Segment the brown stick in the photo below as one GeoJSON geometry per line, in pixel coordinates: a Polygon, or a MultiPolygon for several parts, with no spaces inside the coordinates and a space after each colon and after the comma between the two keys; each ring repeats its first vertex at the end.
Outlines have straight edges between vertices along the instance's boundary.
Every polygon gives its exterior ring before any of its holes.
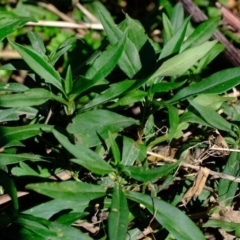
{"type": "MultiPolygon", "coordinates": [[[[214,35],[213,33],[213,38],[216,39],[225,46],[224,54],[227,59],[235,66],[240,66],[240,51],[234,47],[231,43],[219,30],[215,30],[214,35]]],[[[208,19],[206,15],[191,1],[193,0],[178,0],[182,3],[185,10],[185,11],[191,15],[192,15],[192,19],[197,23],[204,21],[208,19]]]]}

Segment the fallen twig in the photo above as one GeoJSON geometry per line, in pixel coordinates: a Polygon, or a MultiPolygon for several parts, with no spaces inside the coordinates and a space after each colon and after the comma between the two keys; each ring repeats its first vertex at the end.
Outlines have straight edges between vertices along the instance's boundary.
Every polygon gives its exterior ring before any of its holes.
{"type": "MultiPolygon", "coordinates": [[[[240,183],[240,178],[235,177],[233,176],[222,173],[217,172],[210,170],[209,173],[209,175],[211,175],[215,178],[220,178],[240,183]]],[[[165,155],[155,153],[150,151],[147,151],[147,154],[160,158],[164,161],[172,163],[179,161],[173,158],[164,156],[165,155]]],[[[193,169],[197,171],[202,167],[198,166],[194,166],[194,165],[182,162],[181,165],[182,167],[189,168],[193,169]]]]}
{"type": "Polygon", "coordinates": [[[76,3],[76,7],[81,11],[82,11],[83,14],[93,23],[99,23],[99,20],[91,13],[81,4],[80,3],[76,3]]]}
{"type": "MultiPolygon", "coordinates": [[[[240,66],[240,51],[234,47],[231,43],[219,30],[215,30],[214,35],[213,33],[213,38],[216,39],[225,46],[224,54],[227,59],[235,66],[240,66]]],[[[193,21],[197,22],[198,23],[204,21],[208,19],[206,15],[196,6],[192,0],[178,0],[183,4],[185,11],[187,11],[192,17],[193,21]]]]}
{"type": "Polygon", "coordinates": [[[98,23],[81,23],[81,24],[69,22],[61,21],[48,21],[40,20],[37,22],[29,22],[25,25],[30,26],[40,26],[55,27],[66,28],[83,29],[90,29],[99,30],[103,30],[103,28],[102,24],[98,23]]]}

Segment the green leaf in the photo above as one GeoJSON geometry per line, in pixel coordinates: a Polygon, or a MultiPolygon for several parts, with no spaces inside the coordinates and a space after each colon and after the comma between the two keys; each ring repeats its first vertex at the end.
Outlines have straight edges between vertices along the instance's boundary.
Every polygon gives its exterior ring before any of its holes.
{"type": "Polygon", "coordinates": [[[107,110],[96,109],[91,111],[79,114],[71,120],[73,122],[69,124],[67,128],[68,132],[73,134],[77,140],[86,146],[90,147],[95,146],[101,143],[99,136],[103,139],[108,139],[108,130],[112,133],[116,133],[123,130],[125,128],[137,123],[137,121],[132,118],[125,117],[123,116],[107,110]]]}
{"type": "Polygon", "coordinates": [[[89,205],[89,200],[90,202],[92,196],[88,195],[89,198],[86,198],[80,201],[79,202],[79,197],[78,195],[78,199],[74,198],[71,198],[67,200],[65,199],[56,199],[46,202],[43,203],[30,208],[30,209],[24,211],[23,213],[28,214],[30,214],[34,216],[43,218],[48,219],[52,217],[55,214],[67,209],[67,210],[71,210],[77,212],[83,212],[89,205]]]}
{"type": "Polygon", "coordinates": [[[112,172],[114,170],[110,165],[94,152],[81,144],[73,145],[68,139],[68,138],[57,131],[53,129],[52,131],[54,135],[64,148],[72,154],[76,159],[71,159],[71,161],[83,166],[94,173],[102,175],[105,174],[112,172]]]}
{"type": "Polygon", "coordinates": [[[198,63],[197,65],[197,69],[193,71],[195,72],[193,73],[197,73],[196,74],[201,72],[202,70],[203,69],[208,66],[208,64],[212,62],[212,60],[216,58],[220,53],[224,51],[224,46],[222,44],[218,43],[217,43],[198,63]]]}
{"type": "Polygon", "coordinates": [[[112,135],[110,131],[109,130],[108,134],[110,142],[111,151],[114,159],[115,165],[116,166],[120,163],[121,159],[121,156],[119,148],[114,138],[113,133],[112,135]]]}
{"type": "Polygon", "coordinates": [[[71,37],[67,39],[63,42],[62,43],[57,49],[57,50],[52,52],[49,58],[50,63],[51,63],[53,67],[55,64],[62,55],[64,54],[76,44],[76,42],[77,38],[75,37],[71,37]]]}
{"type": "Polygon", "coordinates": [[[127,33],[124,33],[120,39],[111,46],[102,54],[95,60],[93,64],[90,68],[85,75],[87,79],[91,79],[94,85],[97,81],[104,79],[107,75],[111,73],[114,68],[118,63],[120,58],[122,55],[126,45],[127,37],[126,38],[127,33]]]}
{"type": "Polygon", "coordinates": [[[90,213],[78,212],[70,212],[72,213],[68,213],[59,217],[56,221],[57,222],[61,224],[68,225],[66,226],[71,226],[73,224],[78,220],[81,219],[89,214],[90,213]]]}
{"type": "MultiPolygon", "coordinates": [[[[45,219],[36,217],[30,215],[26,215],[20,214],[22,215],[17,216],[14,222],[20,225],[24,228],[30,230],[32,238],[33,239],[41,239],[41,240],[45,239],[58,240],[62,238],[62,239],[67,240],[77,239],[86,240],[91,240],[93,239],[83,233],[78,229],[74,228],[61,224],[55,222],[51,222],[45,219]]],[[[27,235],[21,237],[21,239],[29,239],[29,236],[25,236],[27,235]]]]}
{"type": "Polygon", "coordinates": [[[131,104],[133,104],[142,100],[142,99],[148,95],[148,93],[144,91],[139,90],[135,90],[133,91],[132,91],[128,93],[117,101],[116,105],[123,106],[127,106],[131,104]]]}
{"type": "Polygon", "coordinates": [[[171,16],[171,20],[170,18],[174,31],[176,32],[180,27],[181,26],[182,26],[184,19],[184,9],[182,3],[178,2],[180,3],[178,3],[174,6],[173,11],[171,16]]]}
{"type": "Polygon", "coordinates": [[[143,167],[128,166],[124,166],[122,169],[126,175],[127,175],[139,181],[144,182],[154,181],[168,175],[169,174],[178,166],[180,162],[179,163],[167,164],[160,167],[155,168],[151,169],[147,169],[143,167]]]}
{"type": "Polygon", "coordinates": [[[164,43],[168,42],[173,36],[174,35],[174,31],[171,23],[169,19],[164,12],[162,16],[163,30],[163,35],[164,43]]]}
{"type": "MultiPolygon", "coordinates": [[[[237,182],[229,181],[231,180],[220,179],[218,187],[218,191],[219,201],[222,204],[226,206],[231,204],[234,199],[235,194],[238,188],[238,184],[237,182]]],[[[224,174],[228,174],[229,175],[238,177],[240,168],[239,161],[240,153],[236,152],[231,152],[230,157],[229,157],[226,165],[223,171],[224,174]]]]}
{"type": "Polygon", "coordinates": [[[19,206],[18,203],[17,190],[13,181],[7,174],[7,173],[0,169],[0,186],[1,184],[7,194],[11,197],[13,204],[13,208],[14,210],[18,210],[19,206]]]}
{"type": "Polygon", "coordinates": [[[32,70],[45,80],[45,82],[49,83],[53,85],[62,91],[63,89],[62,90],[61,78],[59,74],[52,66],[52,65],[47,62],[39,53],[32,49],[28,47],[25,47],[19,44],[15,43],[10,40],[9,41],[13,48],[15,48],[22,57],[25,62],[29,65],[32,70]]]}
{"type": "Polygon", "coordinates": [[[49,162],[54,160],[55,159],[51,157],[47,157],[39,155],[27,154],[28,153],[18,154],[20,153],[16,154],[2,153],[0,155],[0,166],[6,166],[4,165],[15,164],[24,161],[28,160],[31,161],[35,162],[40,161],[47,161],[49,162]]]}
{"type": "Polygon", "coordinates": [[[62,182],[49,182],[37,183],[27,184],[26,189],[32,190],[41,194],[45,195],[54,199],[59,199],[67,201],[75,202],[88,200],[89,201],[105,196],[106,192],[106,188],[100,185],[96,185],[82,182],[70,181],[66,181],[62,182]]]}
{"type": "Polygon", "coordinates": [[[181,52],[189,48],[193,47],[198,46],[208,40],[212,35],[216,29],[219,23],[220,18],[213,18],[208,20],[207,20],[200,24],[181,46],[181,52]]]}
{"type": "Polygon", "coordinates": [[[128,39],[130,39],[137,49],[139,52],[146,43],[148,39],[148,38],[145,32],[145,30],[141,23],[137,20],[133,19],[127,14],[125,14],[126,19],[122,22],[119,24],[119,28],[123,31],[127,30],[128,34],[128,39]]]}
{"type": "Polygon", "coordinates": [[[113,99],[126,92],[134,86],[136,82],[135,80],[126,80],[118,83],[111,84],[109,88],[104,92],[98,96],[94,98],[94,99],[84,106],[82,110],[84,110],[95,106],[106,102],[113,99]]]}
{"type": "Polygon", "coordinates": [[[175,82],[177,83],[171,82],[163,82],[157,83],[152,86],[150,90],[150,93],[156,93],[165,92],[181,87],[184,83],[185,85],[186,81],[181,81],[183,82],[175,82]]]}
{"type": "Polygon", "coordinates": [[[235,235],[236,237],[240,237],[240,230],[239,232],[240,227],[240,223],[230,222],[219,220],[213,220],[213,219],[208,221],[202,226],[205,228],[209,227],[212,228],[219,228],[224,230],[228,232],[232,232],[235,231],[235,235]]]}
{"type": "Polygon", "coordinates": [[[67,94],[68,94],[72,91],[73,87],[73,83],[72,72],[70,64],[67,69],[66,78],[65,76],[64,85],[64,89],[66,93],[67,94]]]}
{"type": "Polygon", "coordinates": [[[121,164],[124,165],[133,165],[133,164],[137,159],[139,155],[140,150],[139,147],[139,143],[136,142],[132,139],[124,136],[123,138],[123,142],[122,159],[121,164]]]}
{"type": "Polygon", "coordinates": [[[240,67],[235,67],[237,68],[234,68],[223,70],[214,74],[207,78],[197,83],[184,88],[177,92],[172,99],[169,100],[169,102],[174,103],[187,98],[190,96],[202,93],[209,94],[219,94],[229,90],[235,86],[239,84],[240,71],[240,67]]]}
{"type": "Polygon", "coordinates": [[[125,193],[126,197],[129,199],[142,204],[148,209],[158,222],[172,234],[176,239],[181,240],[194,240],[192,239],[204,240],[205,238],[200,229],[192,221],[189,217],[178,209],[166,202],[157,198],[151,197],[147,195],[140,193],[132,192],[130,191],[125,193]]]}
{"type": "MultiPolygon", "coordinates": [[[[122,55],[118,64],[122,71],[130,78],[131,78],[142,68],[141,63],[138,51],[136,47],[132,42],[130,39],[127,39],[126,45],[122,55]]],[[[102,24],[107,35],[109,41],[111,45],[113,45],[121,39],[124,33],[118,28],[117,28],[115,24],[101,12],[99,12],[99,14],[100,20],[102,24]]]]}
{"type": "Polygon", "coordinates": [[[13,94],[7,95],[1,95],[0,98],[0,106],[3,107],[27,107],[40,105],[44,103],[50,99],[53,98],[53,94],[49,91],[42,88],[32,88],[34,89],[30,89],[22,93],[13,94]]]}
{"type": "Polygon", "coordinates": [[[192,110],[189,110],[183,114],[180,118],[180,122],[182,123],[185,122],[189,122],[201,124],[201,125],[206,126],[211,128],[212,126],[206,122],[203,118],[200,118],[202,117],[195,114],[197,113],[190,111],[192,110]]]}
{"type": "Polygon", "coordinates": [[[0,122],[16,121],[19,120],[19,116],[24,114],[27,119],[32,119],[37,115],[38,111],[37,109],[29,107],[25,107],[21,108],[13,108],[0,110],[0,122]]]}
{"type": "Polygon", "coordinates": [[[0,20],[0,41],[1,41],[8,35],[15,31],[15,29],[19,28],[23,26],[28,22],[30,21],[34,21],[35,23],[35,19],[28,17],[24,17],[16,15],[10,12],[5,12],[1,11],[0,20]]]}
{"type": "Polygon", "coordinates": [[[168,15],[169,16],[171,16],[173,11],[173,7],[171,3],[167,0],[162,0],[161,3],[161,5],[164,9],[168,15]]]}
{"type": "Polygon", "coordinates": [[[209,107],[203,106],[194,102],[190,100],[189,99],[190,104],[196,109],[204,120],[214,128],[222,130],[227,132],[231,132],[232,130],[232,124],[231,124],[220,115],[209,107]]]}
{"type": "Polygon", "coordinates": [[[138,50],[140,56],[140,60],[142,65],[140,72],[138,74],[139,77],[143,78],[149,76],[155,70],[156,60],[156,55],[152,45],[151,46],[151,41],[147,35],[144,28],[141,23],[137,20],[130,18],[128,14],[125,14],[126,19],[119,24],[119,27],[123,32],[127,30],[128,32],[128,37],[138,50]]]}
{"type": "Polygon", "coordinates": [[[0,120],[1,124],[2,122],[13,121],[19,120],[19,117],[17,113],[15,112],[20,108],[10,108],[12,109],[8,109],[0,110],[0,120]]]}
{"type": "Polygon", "coordinates": [[[47,131],[47,132],[51,131],[52,127],[53,126],[42,124],[36,124],[34,125],[29,125],[17,127],[8,127],[2,126],[0,127],[0,131],[1,135],[0,136],[0,146],[3,147],[8,143],[12,142],[13,141],[19,141],[24,140],[37,135],[43,132],[43,131],[47,131]]]}
{"type": "Polygon", "coordinates": [[[162,76],[174,76],[181,75],[183,74],[195,64],[196,64],[198,60],[202,58],[216,43],[217,42],[216,40],[211,42],[207,42],[201,45],[187,50],[171,58],[163,63],[160,67],[150,78],[151,79],[162,76]]]}
{"type": "Polygon", "coordinates": [[[16,83],[0,83],[0,91],[4,91],[5,92],[9,91],[12,92],[23,92],[29,89],[28,87],[22,84],[16,83]]]}
{"type": "MultiPolygon", "coordinates": [[[[19,163],[20,167],[13,167],[11,171],[11,173],[15,176],[40,176],[40,174],[28,165],[26,163],[22,162],[19,163]]],[[[45,176],[47,177],[51,176],[49,175],[45,176]]]]}
{"type": "Polygon", "coordinates": [[[27,35],[31,43],[33,49],[37,52],[41,54],[42,54],[43,57],[46,52],[46,49],[44,45],[43,41],[39,35],[37,33],[33,32],[27,32],[27,35]]]}
{"type": "Polygon", "coordinates": [[[170,142],[174,137],[176,132],[179,124],[179,118],[178,109],[169,104],[165,103],[163,104],[168,108],[169,122],[169,136],[170,142]]]}
{"type": "Polygon", "coordinates": [[[113,190],[112,202],[110,211],[108,219],[108,235],[109,239],[114,240],[116,239],[121,240],[125,240],[127,234],[128,222],[128,214],[129,216],[128,204],[124,194],[122,190],[122,187],[118,184],[116,184],[113,190]]]}
{"type": "Polygon", "coordinates": [[[183,24],[177,31],[173,36],[165,45],[162,50],[160,55],[159,60],[167,57],[172,54],[179,52],[183,41],[185,36],[186,32],[190,19],[190,17],[188,17],[184,22],[183,24]]]}
{"type": "Polygon", "coordinates": [[[234,97],[228,97],[220,96],[216,94],[201,94],[192,100],[192,101],[203,106],[206,106],[214,110],[218,110],[224,102],[229,101],[233,101],[237,99],[234,97]]]}

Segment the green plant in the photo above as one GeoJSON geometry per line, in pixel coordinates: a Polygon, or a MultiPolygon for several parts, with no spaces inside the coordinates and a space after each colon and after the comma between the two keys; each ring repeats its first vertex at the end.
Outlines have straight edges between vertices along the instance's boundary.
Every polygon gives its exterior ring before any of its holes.
{"type": "MultiPolygon", "coordinates": [[[[29,73],[29,84],[1,83],[0,105],[1,109],[1,122],[7,122],[8,126],[0,126],[0,140],[2,152],[0,156],[1,171],[0,182],[5,192],[9,194],[13,204],[7,209],[0,212],[1,232],[5,237],[31,239],[94,239],[93,233],[97,234],[98,239],[134,239],[141,234],[141,228],[147,227],[155,218],[159,225],[155,231],[156,235],[161,234],[163,239],[205,239],[202,230],[189,218],[184,210],[177,207],[192,179],[187,177],[181,185],[181,191],[172,191],[170,198],[160,194],[173,184],[178,170],[184,160],[183,150],[179,149],[177,162],[163,164],[159,167],[150,163],[147,159],[147,152],[160,143],[171,144],[182,136],[184,130],[201,125],[201,131],[206,132],[210,129],[217,129],[225,133],[226,139],[237,147],[240,138],[238,125],[239,115],[235,107],[225,103],[236,99],[222,95],[239,84],[240,68],[235,68],[224,70],[202,79],[202,75],[209,73],[207,66],[224,48],[215,41],[208,41],[218,24],[219,19],[208,20],[194,29],[190,27],[190,18],[183,19],[183,8],[178,3],[170,14],[170,18],[163,14],[164,43],[160,52],[153,41],[149,39],[140,23],[125,14],[125,20],[117,26],[103,8],[99,8],[99,17],[106,33],[106,40],[102,47],[86,62],[87,69],[76,75],[70,65],[63,77],[54,67],[59,58],[71,48],[77,39],[70,37],[48,55],[40,36],[32,31],[28,35],[32,47],[21,45],[8,39],[9,43],[21,56],[29,73]],[[16,189],[24,187],[30,190],[46,196],[43,200],[25,208],[20,206],[16,189]],[[67,170],[73,180],[55,181],[47,177],[67,170]],[[140,109],[140,114],[130,117],[125,109],[134,104],[140,109]],[[21,114],[27,115],[26,124],[14,124],[21,114]],[[220,109],[233,119],[228,121],[216,111],[220,109]],[[155,127],[168,129],[163,135],[158,136],[159,130],[155,127]],[[139,225],[131,227],[130,222],[138,221],[139,225]],[[86,225],[87,220],[92,217],[93,224],[86,225]],[[81,230],[70,226],[79,223],[81,230]],[[50,149],[50,155],[43,152],[50,149]],[[184,113],[179,115],[179,109],[184,113]]],[[[221,178],[218,188],[219,201],[229,206],[237,190],[237,183],[221,178]]],[[[1,40],[31,19],[18,17],[7,12],[5,17],[11,26],[2,34],[1,40]]],[[[237,177],[239,167],[238,158],[240,153],[232,152],[222,172],[237,177]]],[[[204,192],[200,199],[200,206],[205,205],[210,192],[204,192]]],[[[20,65],[8,64],[0,68],[11,70],[20,69],[20,65]]],[[[210,222],[206,227],[217,226],[210,222]]],[[[217,170],[222,171],[223,166],[217,166],[217,170]]],[[[189,141],[190,146],[197,142],[189,141]]],[[[239,237],[236,227],[232,226],[239,237]]],[[[188,148],[186,142],[183,147],[188,148]]]]}

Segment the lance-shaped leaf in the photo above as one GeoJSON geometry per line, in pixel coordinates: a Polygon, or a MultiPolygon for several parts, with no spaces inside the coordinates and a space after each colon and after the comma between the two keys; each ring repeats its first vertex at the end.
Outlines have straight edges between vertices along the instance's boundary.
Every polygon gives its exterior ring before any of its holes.
{"type": "Polygon", "coordinates": [[[87,112],[78,114],[75,118],[72,119],[72,123],[68,124],[67,131],[70,133],[74,134],[74,135],[78,141],[86,146],[90,147],[95,146],[101,143],[101,138],[105,140],[108,139],[108,130],[112,133],[116,133],[123,130],[125,128],[137,123],[137,121],[132,118],[126,117],[107,110],[98,109],[87,112]]]}
{"type": "Polygon", "coordinates": [[[33,49],[44,56],[45,52],[46,54],[46,49],[43,42],[42,38],[37,34],[39,33],[33,32],[28,32],[27,35],[31,43],[33,49]]]}
{"type": "Polygon", "coordinates": [[[59,74],[53,67],[53,66],[44,59],[43,56],[36,51],[32,49],[13,42],[14,41],[9,40],[9,41],[12,46],[12,47],[16,49],[23,59],[29,66],[32,70],[45,80],[45,82],[52,84],[60,90],[63,91],[61,80],[61,78],[59,74]]]}
{"type": "Polygon", "coordinates": [[[220,115],[212,109],[210,107],[204,106],[201,105],[189,100],[190,104],[196,109],[204,120],[214,128],[222,130],[227,132],[231,132],[232,131],[232,127],[233,125],[231,124],[220,115]]]}
{"type": "Polygon", "coordinates": [[[183,100],[193,95],[200,94],[200,93],[211,94],[219,94],[229,90],[230,89],[239,84],[240,72],[240,67],[235,67],[237,68],[226,69],[211,75],[210,77],[206,78],[199,82],[183,88],[175,94],[173,98],[169,100],[169,102],[174,103],[179,102],[177,101],[183,100]]]}
{"type": "Polygon", "coordinates": [[[114,169],[105,161],[98,155],[94,152],[81,144],[77,144],[75,145],[70,142],[67,137],[60,133],[54,129],[52,131],[54,135],[57,139],[67,151],[68,151],[77,159],[71,159],[71,161],[76,163],[86,168],[94,173],[102,175],[105,174],[109,173],[114,171],[114,169]]]}
{"type": "Polygon", "coordinates": [[[16,15],[10,12],[7,12],[1,11],[0,20],[0,41],[1,41],[8,35],[15,31],[15,29],[20,27],[24,26],[24,24],[30,21],[36,21],[32,18],[26,17],[16,15]]]}
{"type": "MultiPolygon", "coordinates": [[[[129,78],[132,78],[141,68],[142,67],[138,50],[131,40],[128,37],[124,51],[119,62],[119,66],[125,73],[129,78]]],[[[121,39],[124,33],[106,16],[100,12],[99,13],[100,20],[102,24],[107,35],[109,41],[111,45],[113,45],[121,39]]]]}
{"type": "Polygon", "coordinates": [[[28,87],[22,84],[18,83],[0,83],[0,91],[4,91],[4,92],[8,91],[13,92],[23,92],[29,89],[28,87]]]}
{"type": "Polygon", "coordinates": [[[172,54],[179,52],[183,41],[186,33],[187,28],[189,23],[190,17],[188,17],[184,22],[183,24],[177,31],[174,35],[166,44],[163,48],[160,55],[159,59],[162,59],[172,54]]]}
{"type": "Polygon", "coordinates": [[[14,220],[14,223],[19,225],[23,227],[24,229],[25,230],[20,233],[20,239],[34,239],[41,240],[46,239],[57,240],[61,239],[68,240],[76,239],[87,240],[92,240],[92,238],[83,233],[78,229],[68,226],[56,222],[52,222],[42,218],[36,217],[30,215],[26,215],[20,214],[22,215],[18,215],[14,220]]]}
{"type": "MultiPolygon", "coordinates": [[[[100,80],[105,78],[112,71],[119,61],[120,57],[121,57],[126,44],[127,39],[126,35],[128,33],[124,33],[119,40],[119,41],[116,42],[111,46],[101,55],[97,58],[91,67],[86,74],[86,78],[91,79],[92,79],[93,83],[95,83],[100,80]]],[[[87,88],[83,89],[86,90],[86,89],[87,88]]]]}
{"type": "Polygon", "coordinates": [[[200,230],[188,216],[175,207],[164,201],[157,198],[151,197],[151,196],[140,193],[130,191],[125,193],[126,197],[129,199],[142,204],[152,213],[157,221],[173,235],[175,239],[182,240],[191,240],[193,239],[204,240],[205,238],[200,230]]]}
{"type": "Polygon", "coordinates": [[[113,190],[113,192],[111,208],[108,219],[108,235],[109,239],[112,239],[125,240],[127,232],[128,224],[128,214],[129,216],[128,204],[124,194],[120,185],[116,184],[113,190]]]}
{"type": "Polygon", "coordinates": [[[13,181],[7,174],[7,173],[0,169],[0,183],[3,187],[5,191],[11,198],[13,202],[13,206],[14,210],[18,210],[18,203],[17,190],[13,181]]]}
{"type": "Polygon", "coordinates": [[[47,132],[51,131],[52,127],[53,126],[42,124],[32,124],[34,125],[29,125],[17,127],[9,127],[1,126],[0,129],[0,146],[3,147],[4,145],[13,141],[19,141],[24,140],[37,135],[43,132],[43,131],[47,131],[47,132]]]}
{"type": "Polygon", "coordinates": [[[212,47],[217,43],[217,41],[213,41],[211,42],[207,42],[201,45],[187,50],[171,58],[163,63],[160,67],[150,78],[151,79],[162,76],[178,76],[183,74],[189,69],[196,64],[198,60],[202,58],[205,54],[209,52],[212,47]]]}
{"type": "Polygon", "coordinates": [[[133,86],[135,85],[136,81],[134,80],[126,80],[117,83],[111,84],[107,90],[101,94],[96,97],[91,101],[83,107],[84,110],[106,102],[115,98],[120,95],[121,95],[129,90],[133,86]]]}
{"type": "MultiPolygon", "coordinates": [[[[236,238],[237,237],[240,237],[240,223],[236,222],[230,222],[221,220],[213,219],[211,220],[210,220],[203,225],[203,227],[208,228],[206,227],[215,228],[219,228],[224,230],[228,232],[233,232],[234,230],[236,238]]],[[[231,214],[229,213],[228,213],[229,215],[231,214]]]]}
{"type": "Polygon", "coordinates": [[[91,184],[82,182],[70,181],[65,181],[63,182],[48,182],[28,184],[26,188],[55,199],[60,199],[73,202],[84,201],[87,199],[89,201],[105,196],[106,192],[106,188],[100,185],[91,184]]]}
{"type": "Polygon", "coordinates": [[[1,165],[3,166],[11,164],[13,164],[28,160],[31,161],[54,161],[54,158],[41,156],[42,155],[36,155],[24,153],[25,154],[17,154],[1,153],[0,156],[0,167],[1,165]]]}
{"type": "MultiPolygon", "coordinates": [[[[226,206],[231,204],[234,199],[234,197],[238,188],[238,183],[236,182],[224,179],[220,179],[218,187],[218,192],[219,200],[222,204],[226,206]]],[[[223,172],[225,174],[238,177],[239,175],[240,166],[239,161],[240,153],[236,152],[231,152],[230,156],[224,169],[223,172]]]]}
{"type": "Polygon", "coordinates": [[[219,23],[220,19],[218,18],[214,18],[205,21],[199,25],[181,46],[181,51],[183,51],[188,48],[200,45],[201,44],[208,40],[212,35],[216,29],[219,23]]]}
{"type": "Polygon", "coordinates": [[[51,92],[42,88],[32,88],[34,89],[30,89],[22,93],[12,94],[8,95],[4,95],[0,96],[0,106],[3,107],[27,107],[40,105],[44,103],[48,100],[52,98],[52,96],[53,96],[51,92]]]}
{"type": "Polygon", "coordinates": [[[145,167],[127,166],[123,166],[122,169],[126,175],[127,175],[139,181],[143,182],[147,182],[156,180],[171,173],[178,165],[180,162],[179,163],[167,164],[162,166],[158,168],[148,169],[143,168],[145,167]]]}

